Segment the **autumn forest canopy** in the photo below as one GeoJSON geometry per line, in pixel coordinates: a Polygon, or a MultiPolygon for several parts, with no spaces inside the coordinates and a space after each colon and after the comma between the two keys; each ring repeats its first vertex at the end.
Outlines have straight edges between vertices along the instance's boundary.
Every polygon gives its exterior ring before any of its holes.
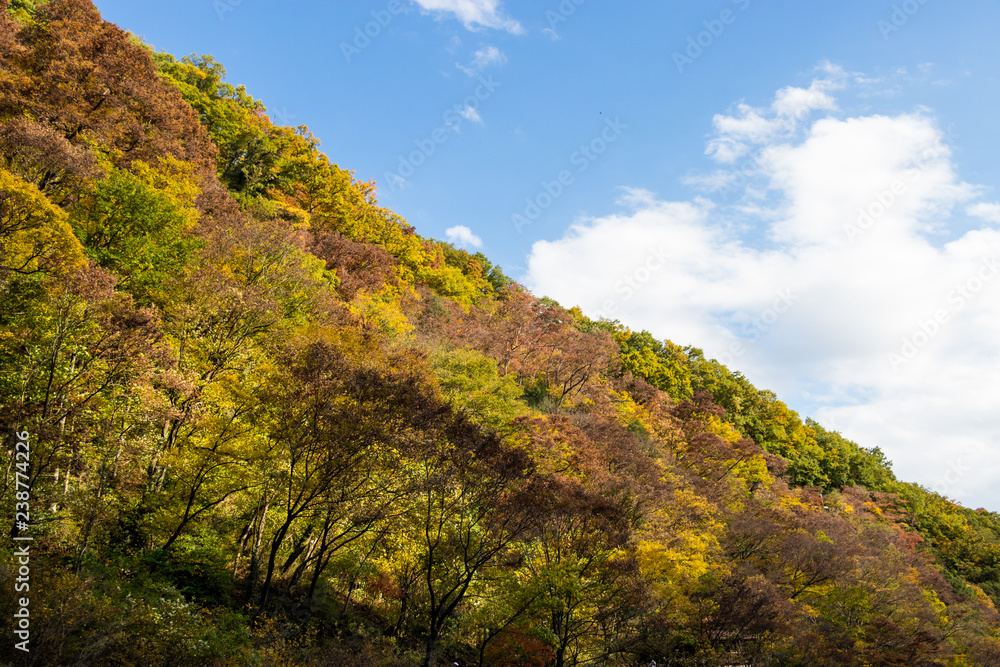
{"type": "Polygon", "coordinates": [[[0,0],[0,410],[5,475],[0,492],[8,528],[0,549],[0,589],[8,628],[16,605],[16,536],[31,536],[31,651],[18,651],[10,628],[0,643],[0,664],[198,666],[633,665],[1000,665],[1000,514],[967,508],[895,476],[886,456],[800,417],[775,396],[699,351],[532,295],[479,254],[425,237],[377,200],[377,187],[330,161],[306,126],[283,127],[210,56],[162,54],[101,17],[89,0],[0,0]],[[30,481],[30,523],[14,523],[18,471],[30,481]],[[30,462],[15,456],[20,432],[30,435],[30,462]]]}

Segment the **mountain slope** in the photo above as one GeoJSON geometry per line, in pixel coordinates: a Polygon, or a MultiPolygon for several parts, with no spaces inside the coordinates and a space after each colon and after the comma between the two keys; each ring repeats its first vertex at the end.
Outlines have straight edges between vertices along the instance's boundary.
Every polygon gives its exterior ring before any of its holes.
{"type": "Polygon", "coordinates": [[[0,659],[14,664],[287,665],[580,665],[585,664],[1000,665],[1000,515],[967,509],[895,477],[885,457],[800,418],[776,397],[701,353],[531,295],[479,255],[424,237],[377,201],[376,184],[360,182],[321,153],[308,128],[277,127],[246,90],[231,86],[214,59],[158,55],[101,17],[88,0],[0,1],[0,400],[8,475],[0,494],[9,513],[30,509],[28,525],[11,524],[11,537],[32,537],[30,590],[19,591],[13,555],[22,542],[5,541],[0,585],[11,619],[30,593],[30,654],[5,643],[0,659]]]}

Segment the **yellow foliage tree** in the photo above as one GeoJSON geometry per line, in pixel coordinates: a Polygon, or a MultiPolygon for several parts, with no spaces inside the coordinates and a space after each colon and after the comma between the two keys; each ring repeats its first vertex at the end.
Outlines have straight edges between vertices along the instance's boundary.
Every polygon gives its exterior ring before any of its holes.
{"type": "Polygon", "coordinates": [[[0,283],[5,284],[10,275],[62,274],[84,266],[85,260],[82,247],[74,235],[64,212],[49,202],[36,187],[8,171],[0,169],[0,283]]]}

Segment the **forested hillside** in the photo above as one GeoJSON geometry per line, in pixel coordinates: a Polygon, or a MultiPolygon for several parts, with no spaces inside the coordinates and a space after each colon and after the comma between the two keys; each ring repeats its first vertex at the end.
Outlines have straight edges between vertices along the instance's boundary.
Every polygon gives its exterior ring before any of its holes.
{"type": "Polygon", "coordinates": [[[895,477],[885,457],[797,415],[775,396],[701,353],[531,295],[484,257],[423,236],[378,202],[376,187],[330,161],[306,127],[278,127],[250,92],[226,82],[224,68],[208,56],[178,58],[155,51],[101,17],[89,0],[0,0],[0,414],[4,475],[0,492],[8,532],[0,545],[0,596],[8,620],[30,599],[30,653],[9,625],[0,644],[0,663],[38,665],[242,666],[581,665],[1000,666],[1000,514],[966,508],[895,477]],[[30,590],[15,588],[23,574],[16,553],[30,543],[30,590]]]}

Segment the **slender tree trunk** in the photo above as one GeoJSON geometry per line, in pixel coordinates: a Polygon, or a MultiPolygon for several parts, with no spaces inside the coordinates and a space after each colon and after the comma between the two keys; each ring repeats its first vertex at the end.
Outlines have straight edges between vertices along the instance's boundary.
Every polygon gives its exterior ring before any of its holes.
{"type": "Polygon", "coordinates": [[[257,599],[259,587],[258,583],[259,573],[259,556],[264,534],[266,519],[270,504],[270,500],[267,496],[267,490],[265,486],[265,495],[263,508],[261,512],[259,522],[251,551],[251,555],[250,570],[248,579],[249,597],[251,601],[257,599]]]}
{"type": "Polygon", "coordinates": [[[437,631],[432,630],[431,634],[428,639],[426,645],[426,652],[424,661],[422,667],[436,667],[437,663],[437,631]]]}
{"type": "Polygon", "coordinates": [[[191,512],[196,498],[197,492],[201,485],[201,480],[196,478],[197,482],[193,483],[187,501],[183,517],[175,529],[162,548],[163,552],[169,550],[172,545],[180,535],[187,524],[191,517],[191,512]]]}
{"type": "Polygon", "coordinates": [[[263,607],[267,600],[271,588],[274,572],[276,565],[277,554],[286,535],[291,526],[298,517],[298,513],[290,513],[286,515],[286,520],[278,530],[273,539],[269,555],[266,573],[264,582],[261,592],[259,605],[263,607]]]}

